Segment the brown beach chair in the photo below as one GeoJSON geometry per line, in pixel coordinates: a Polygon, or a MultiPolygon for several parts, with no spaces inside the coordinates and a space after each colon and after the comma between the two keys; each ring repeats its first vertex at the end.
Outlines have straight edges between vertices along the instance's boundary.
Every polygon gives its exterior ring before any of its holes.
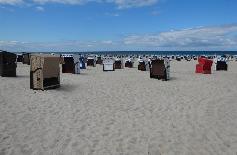
{"type": "Polygon", "coordinates": [[[22,61],[23,65],[24,64],[30,65],[30,53],[23,53],[22,56],[23,56],[22,61]]]}
{"type": "Polygon", "coordinates": [[[170,70],[169,72],[169,66],[170,68],[168,60],[164,61],[166,60],[154,59],[156,60],[152,60],[151,63],[150,74],[150,78],[154,78],[166,80],[169,80],[170,75],[169,74],[170,70]]]}
{"type": "Polygon", "coordinates": [[[98,58],[97,56],[96,64],[101,64],[102,66],[103,62],[102,57],[100,55],[98,58]]]}
{"type": "Polygon", "coordinates": [[[115,69],[122,69],[122,64],[121,60],[115,60],[115,69]]]}
{"type": "Polygon", "coordinates": [[[17,62],[22,62],[23,57],[22,54],[18,54],[17,57],[17,62]]]}
{"type": "Polygon", "coordinates": [[[30,61],[31,59],[30,76],[30,87],[31,89],[42,90],[55,88],[60,87],[60,69],[59,65],[60,61],[60,57],[59,56],[45,55],[32,55],[30,61]]]}
{"type": "Polygon", "coordinates": [[[227,71],[228,67],[227,63],[225,62],[227,61],[217,61],[216,68],[217,71],[224,70],[222,71],[227,71]]]}
{"type": "Polygon", "coordinates": [[[87,58],[87,66],[97,67],[96,66],[96,62],[94,58],[87,58]]]}
{"type": "Polygon", "coordinates": [[[133,68],[133,62],[130,60],[126,60],[125,63],[125,67],[132,68],[133,68]]]}
{"type": "Polygon", "coordinates": [[[145,61],[140,61],[142,62],[139,62],[138,66],[138,70],[145,71],[146,71],[146,66],[145,61]]]}
{"type": "Polygon", "coordinates": [[[64,57],[64,64],[62,64],[62,73],[75,73],[74,61],[73,57],[64,57]]]}

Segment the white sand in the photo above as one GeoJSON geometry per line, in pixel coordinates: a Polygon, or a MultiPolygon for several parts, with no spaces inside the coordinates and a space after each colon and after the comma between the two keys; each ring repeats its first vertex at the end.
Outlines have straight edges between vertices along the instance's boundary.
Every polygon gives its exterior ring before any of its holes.
{"type": "Polygon", "coordinates": [[[149,78],[149,72],[142,72],[137,70],[137,68],[120,70],[113,72],[102,72],[102,65],[95,68],[91,67],[83,71],[81,75],[61,74],[61,88],[56,90],[40,91],[30,90],[29,66],[18,64],[17,72],[18,78],[6,78],[0,77],[0,155],[10,154],[15,155],[116,155],[149,155],[169,154],[178,155],[207,155],[211,154],[216,155],[237,155],[237,62],[230,63],[228,72],[215,72],[211,75],[194,74],[196,62],[171,62],[171,80],[167,82],[149,78]]]}

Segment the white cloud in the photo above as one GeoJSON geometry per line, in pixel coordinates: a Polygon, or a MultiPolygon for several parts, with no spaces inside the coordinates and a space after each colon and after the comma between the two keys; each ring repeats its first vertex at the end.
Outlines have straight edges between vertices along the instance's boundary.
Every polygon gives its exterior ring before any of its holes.
{"type": "Polygon", "coordinates": [[[150,46],[172,48],[170,47],[183,48],[191,48],[201,47],[206,48],[206,47],[210,48],[215,47],[237,47],[237,34],[236,36],[237,30],[237,25],[227,25],[223,26],[209,27],[204,27],[192,28],[180,30],[174,30],[167,32],[162,32],[158,34],[133,35],[128,36],[124,38],[124,44],[131,45],[145,45],[150,46]]]}
{"type": "Polygon", "coordinates": [[[160,12],[156,10],[155,10],[151,12],[151,15],[156,16],[160,15],[160,12]]]}
{"type": "Polygon", "coordinates": [[[118,17],[121,15],[118,13],[110,13],[108,12],[104,14],[107,16],[118,17]]]}
{"type": "Polygon", "coordinates": [[[159,1],[157,0],[110,0],[119,6],[117,7],[120,9],[128,8],[137,7],[141,7],[153,5],[159,1]]]}
{"type": "Polygon", "coordinates": [[[44,12],[45,10],[43,7],[39,6],[37,6],[36,9],[37,11],[44,12]]]}
{"type": "Polygon", "coordinates": [[[23,0],[0,0],[0,4],[14,5],[20,4],[23,3],[23,0]]]}
{"type": "Polygon", "coordinates": [[[7,4],[14,5],[22,3],[28,4],[27,3],[43,4],[50,3],[57,3],[73,5],[80,5],[85,4],[90,2],[105,3],[114,3],[119,9],[123,9],[137,7],[141,7],[153,5],[157,3],[159,1],[157,0],[0,0],[0,4],[7,4]]]}
{"type": "Polygon", "coordinates": [[[179,30],[175,30],[154,34],[134,35],[130,35],[120,39],[116,41],[112,40],[90,41],[80,41],[74,40],[70,41],[48,42],[30,42],[8,41],[0,41],[0,49],[12,51],[39,51],[37,52],[46,51],[79,51],[112,50],[237,50],[237,24],[230,25],[207,27],[203,27],[191,28],[179,30]]]}
{"type": "Polygon", "coordinates": [[[91,0],[32,0],[33,2],[42,4],[49,3],[56,3],[69,4],[73,5],[86,3],[87,2],[91,0]]]}
{"type": "Polygon", "coordinates": [[[112,44],[114,42],[110,40],[105,40],[107,41],[102,41],[103,44],[112,44]]]}

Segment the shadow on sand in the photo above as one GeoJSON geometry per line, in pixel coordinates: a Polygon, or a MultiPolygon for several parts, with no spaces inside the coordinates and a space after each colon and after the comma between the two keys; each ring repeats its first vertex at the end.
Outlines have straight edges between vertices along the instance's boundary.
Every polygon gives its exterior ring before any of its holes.
{"type": "Polygon", "coordinates": [[[84,75],[88,75],[88,73],[83,72],[82,74],[82,72],[78,75],[86,76],[84,75]]]}
{"type": "Polygon", "coordinates": [[[16,75],[16,78],[30,78],[30,75],[16,75]]]}
{"type": "Polygon", "coordinates": [[[61,84],[59,88],[54,90],[58,91],[71,92],[72,92],[78,88],[80,86],[75,85],[65,84],[61,84]]]}
{"type": "Polygon", "coordinates": [[[179,79],[176,77],[170,77],[170,79],[168,80],[173,81],[177,81],[179,79]]]}

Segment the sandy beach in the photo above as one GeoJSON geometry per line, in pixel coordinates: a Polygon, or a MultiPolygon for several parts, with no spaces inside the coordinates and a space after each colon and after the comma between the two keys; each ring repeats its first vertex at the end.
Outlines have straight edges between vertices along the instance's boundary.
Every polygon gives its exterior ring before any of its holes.
{"type": "Polygon", "coordinates": [[[149,155],[237,155],[237,62],[229,62],[229,71],[213,71],[212,75],[195,74],[195,67],[196,61],[186,62],[171,61],[171,81],[162,81],[155,79],[150,79],[149,72],[138,71],[137,68],[125,69],[117,70],[113,72],[102,72],[102,66],[93,67],[89,67],[79,75],[67,74],[61,74],[61,86],[59,89],[43,91],[35,91],[30,89],[30,83],[29,66],[18,63],[17,72],[18,77],[12,78],[0,77],[0,155],[149,155]]]}

